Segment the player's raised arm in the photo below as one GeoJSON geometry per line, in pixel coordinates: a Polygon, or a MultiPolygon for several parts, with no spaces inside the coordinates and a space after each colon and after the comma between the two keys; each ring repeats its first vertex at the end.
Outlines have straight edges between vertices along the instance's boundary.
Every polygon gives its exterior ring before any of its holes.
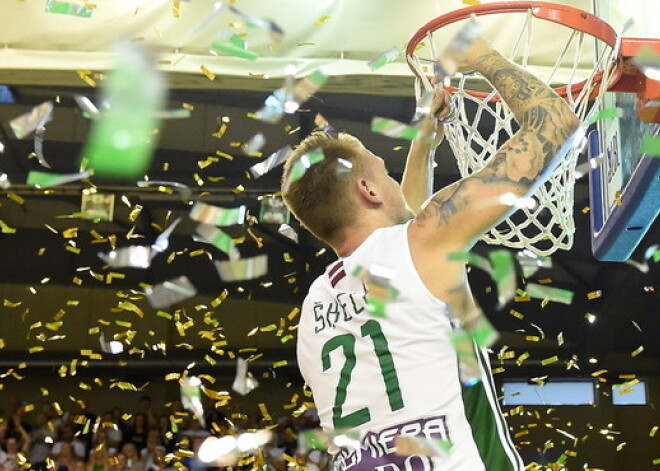
{"type": "Polygon", "coordinates": [[[483,169],[437,192],[420,211],[410,229],[411,240],[420,247],[433,251],[441,245],[443,250],[463,250],[469,247],[484,233],[496,225],[513,209],[501,201],[504,194],[511,193],[519,198],[533,191],[544,181],[553,165],[553,159],[567,139],[578,126],[578,119],[564,100],[549,87],[530,73],[515,65],[489,46],[486,41],[478,40],[472,48],[466,60],[467,66],[476,69],[494,85],[520,125],[520,130],[489,159],[483,169]]]}
{"type": "Polygon", "coordinates": [[[420,132],[416,140],[412,142],[408,153],[401,183],[402,190],[407,203],[415,214],[419,212],[424,202],[433,194],[433,166],[435,151],[444,138],[444,126],[440,120],[447,116],[451,112],[448,92],[442,89],[437,89],[428,114],[421,123],[420,132]]]}

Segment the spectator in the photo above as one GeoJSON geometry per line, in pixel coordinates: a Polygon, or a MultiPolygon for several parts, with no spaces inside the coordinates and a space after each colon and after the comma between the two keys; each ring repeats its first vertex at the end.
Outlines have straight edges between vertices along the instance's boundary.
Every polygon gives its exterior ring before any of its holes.
{"type": "Polygon", "coordinates": [[[64,444],[71,444],[72,452],[78,459],[85,459],[87,449],[84,441],[78,439],[75,435],[75,430],[72,424],[67,424],[62,428],[59,440],[53,445],[51,453],[54,456],[59,455],[64,444]]]}
{"type": "Polygon", "coordinates": [[[76,457],[74,451],[74,447],[70,441],[63,441],[58,443],[59,445],[56,451],[53,446],[53,453],[52,457],[54,462],[54,467],[55,471],[75,471],[75,465],[76,457]]]}
{"type": "Polygon", "coordinates": [[[153,428],[157,426],[157,418],[152,409],[152,401],[151,397],[147,395],[144,395],[140,397],[138,404],[138,412],[143,414],[146,416],[148,428],[153,428]]]}
{"type": "Polygon", "coordinates": [[[162,444],[160,434],[158,429],[150,429],[147,435],[146,447],[140,451],[140,456],[141,460],[144,464],[145,471],[157,471],[161,469],[162,459],[165,454],[165,448],[162,444]]]}
{"type": "Polygon", "coordinates": [[[49,419],[48,414],[41,412],[35,416],[35,426],[30,434],[31,438],[31,446],[28,459],[33,467],[40,467],[44,464],[46,460],[51,454],[51,450],[57,436],[57,431],[54,425],[49,419]]]}
{"type": "Polygon", "coordinates": [[[182,433],[182,437],[188,437],[191,441],[197,438],[205,438],[209,436],[210,432],[202,427],[200,420],[193,418],[188,422],[188,426],[182,433]]]}
{"type": "Polygon", "coordinates": [[[144,413],[138,412],[133,415],[131,425],[127,427],[123,442],[124,444],[129,443],[133,443],[139,452],[141,450],[146,446],[146,441],[148,429],[147,422],[147,417],[144,413]]]}

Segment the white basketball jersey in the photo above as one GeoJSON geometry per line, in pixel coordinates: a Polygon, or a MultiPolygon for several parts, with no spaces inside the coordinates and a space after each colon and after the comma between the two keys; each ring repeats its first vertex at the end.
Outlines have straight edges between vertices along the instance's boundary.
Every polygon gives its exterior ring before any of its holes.
{"type": "Polygon", "coordinates": [[[446,304],[434,297],[425,286],[414,267],[408,244],[406,224],[379,229],[371,234],[352,254],[329,265],[324,274],[315,280],[304,302],[298,330],[297,356],[302,375],[312,390],[322,427],[326,430],[349,428],[374,433],[373,447],[362,448],[361,457],[348,457],[336,467],[340,469],[398,469],[385,467],[358,465],[370,453],[374,457],[393,451],[395,435],[419,434],[448,441],[454,445],[449,455],[428,469],[459,471],[476,471],[484,469],[467,420],[462,399],[455,351],[450,340],[451,325],[447,315],[446,304]],[[351,275],[357,267],[368,268],[374,264],[391,268],[394,274],[391,285],[399,292],[397,298],[386,305],[386,315],[378,317],[367,312],[364,299],[365,288],[361,280],[351,275]]]}

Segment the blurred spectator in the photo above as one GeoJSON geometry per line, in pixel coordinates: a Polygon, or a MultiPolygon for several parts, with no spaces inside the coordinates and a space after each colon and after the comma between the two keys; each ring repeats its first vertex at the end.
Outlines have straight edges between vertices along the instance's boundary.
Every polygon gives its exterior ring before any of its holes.
{"type": "Polygon", "coordinates": [[[57,430],[54,425],[49,419],[48,415],[43,412],[38,412],[35,417],[34,427],[30,434],[31,438],[31,446],[28,458],[29,462],[35,467],[41,467],[40,465],[45,464],[46,459],[51,455],[51,450],[54,443],[57,438],[57,430]]]}
{"type": "Polygon", "coordinates": [[[148,430],[147,421],[147,417],[144,413],[138,412],[133,414],[131,424],[126,429],[123,439],[123,444],[130,443],[134,444],[138,451],[142,450],[146,445],[146,441],[148,430]]]}
{"type": "Polygon", "coordinates": [[[67,424],[62,429],[58,441],[53,445],[51,453],[54,456],[59,455],[64,444],[69,444],[75,457],[82,459],[86,457],[86,443],[75,436],[75,430],[73,425],[67,424]]]}
{"type": "Polygon", "coordinates": [[[202,427],[201,423],[198,419],[194,418],[188,422],[188,426],[182,433],[182,437],[187,437],[191,440],[198,438],[205,438],[209,436],[210,432],[202,427]]]}

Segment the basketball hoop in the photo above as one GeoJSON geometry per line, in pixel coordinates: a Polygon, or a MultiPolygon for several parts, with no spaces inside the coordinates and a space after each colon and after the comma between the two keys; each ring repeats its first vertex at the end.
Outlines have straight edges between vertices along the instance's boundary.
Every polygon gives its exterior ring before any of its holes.
{"type": "MultiPolygon", "coordinates": [[[[619,79],[621,67],[619,58],[620,40],[613,28],[595,15],[569,6],[535,1],[518,1],[483,4],[460,9],[439,17],[422,26],[409,42],[406,51],[408,62],[416,76],[416,92],[421,95],[421,83],[428,89],[429,81],[424,79],[425,69],[437,59],[436,50],[442,51],[442,40],[452,36],[451,31],[475,16],[483,28],[484,34],[506,57],[546,82],[564,98],[582,122],[588,120],[608,88],[619,79]],[[508,54],[498,43],[498,36],[489,27],[490,15],[507,14],[506,38],[513,41],[508,54]],[[562,43],[556,58],[551,63],[539,66],[539,58],[548,58],[548,41],[538,40],[539,21],[547,32],[551,32],[555,43],[562,43]]],[[[454,77],[454,86],[448,87],[459,119],[445,124],[445,133],[458,162],[459,171],[463,177],[480,170],[501,145],[515,134],[519,127],[508,107],[502,102],[496,90],[477,72],[454,77]],[[483,137],[478,127],[489,129],[483,137]]],[[[519,211],[482,237],[487,243],[527,249],[539,255],[549,255],[560,249],[572,248],[575,227],[573,217],[575,166],[580,149],[573,148],[545,183],[533,196],[538,205],[521,205],[519,211]]]]}

